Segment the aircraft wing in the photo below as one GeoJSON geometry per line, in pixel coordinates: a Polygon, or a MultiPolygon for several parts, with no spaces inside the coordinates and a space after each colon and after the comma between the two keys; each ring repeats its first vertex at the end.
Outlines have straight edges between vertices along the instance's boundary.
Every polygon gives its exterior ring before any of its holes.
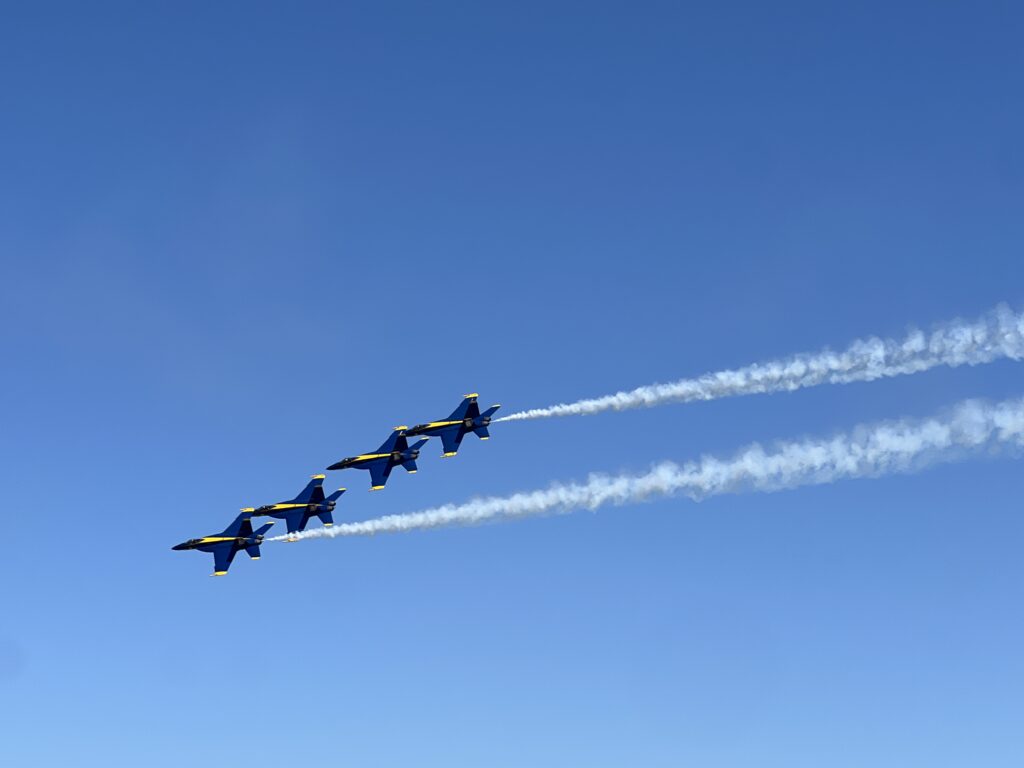
{"type": "Polygon", "coordinates": [[[248,510],[242,512],[219,536],[230,537],[248,536],[252,532],[251,521],[251,517],[254,511],[248,510]]]}
{"type": "Polygon", "coordinates": [[[369,470],[371,474],[371,490],[378,490],[384,488],[393,467],[390,461],[377,461],[369,465],[369,470]]]}
{"type": "Polygon", "coordinates": [[[404,445],[401,445],[400,442],[404,436],[406,427],[395,427],[395,429],[388,438],[375,452],[381,454],[386,453],[390,453],[395,450],[404,450],[404,445]]]}
{"type": "Polygon", "coordinates": [[[448,456],[455,455],[459,449],[464,433],[461,424],[458,428],[445,430],[440,433],[443,446],[443,455],[448,456]]]}
{"type": "Polygon", "coordinates": [[[233,543],[224,543],[214,548],[213,551],[215,566],[214,575],[226,575],[236,553],[236,549],[233,543]]]}
{"type": "Polygon", "coordinates": [[[322,485],[324,480],[324,476],[319,474],[313,476],[311,480],[303,490],[291,503],[300,503],[305,504],[318,502],[323,499],[322,485]]]}
{"type": "Polygon", "coordinates": [[[305,509],[291,511],[284,517],[286,524],[288,533],[292,534],[303,531],[307,521],[307,517],[305,509]]]}
{"type": "Polygon", "coordinates": [[[468,417],[473,418],[479,414],[479,407],[477,403],[477,399],[478,395],[474,394],[466,395],[463,400],[455,410],[448,417],[449,420],[461,420],[468,417]]]}

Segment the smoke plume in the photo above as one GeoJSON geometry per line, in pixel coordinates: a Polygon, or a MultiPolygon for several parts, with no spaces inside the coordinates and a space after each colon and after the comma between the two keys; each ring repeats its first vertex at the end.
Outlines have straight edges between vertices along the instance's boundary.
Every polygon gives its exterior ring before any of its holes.
{"type": "Polygon", "coordinates": [[[860,382],[921,372],[940,366],[978,365],[1003,358],[1024,360],[1024,314],[1015,313],[1007,306],[1001,305],[973,322],[957,320],[937,327],[928,333],[913,329],[902,339],[865,338],[855,341],[840,353],[826,349],[815,354],[801,354],[785,359],[751,365],[743,368],[707,373],[697,378],[646,386],[610,395],[513,413],[495,421],[512,421],[574,415],[590,415],[609,410],[623,410],[655,406],[673,402],[686,402],[760,393],[784,392],[820,385],[860,382]]]}
{"type": "MultiPolygon", "coordinates": [[[[313,538],[377,534],[575,511],[681,495],[696,500],[720,494],[750,491],[769,491],[835,482],[840,479],[873,477],[908,472],[988,450],[1017,449],[1024,445],[1024,397],[994,404],[973,400],[963,402],[941,415],[923,420],[908,420],[863,425],[835,437],[778,443],[768,450],[755,443],[728,459],[708,457],[682,464],[664,461],[642,474],[591,474],[585,482],[556,484],[546,489],[516,493],[510,496],[482,498],[406,514],[390,515],[371,520],[304,531],[297,538],[313,538]]],[[[269,541],[286,540],[283,535],[269,541]]]]}

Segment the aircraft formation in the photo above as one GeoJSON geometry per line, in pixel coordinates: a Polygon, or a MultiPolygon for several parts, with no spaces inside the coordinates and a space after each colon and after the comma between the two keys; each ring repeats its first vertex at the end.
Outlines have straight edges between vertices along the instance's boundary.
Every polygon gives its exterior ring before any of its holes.
{"type": "MultiPolygon", "coordinates": [[[[411,428],[404,426],[395,427],[392,433],[375,451],[345,458],[327,467],[327,471],[354,468],[370,471],[370,491],[383,490],[393,469],[400,466],[412,475],[418,471],[416,462],[422,448],[431,437],[440,437],[445,459],[456,455],[465,436],[472,433],[484,441],[490,438],[488,426],[500,405],[494,405],[481,413],[477,393],[467,394],[457,408],[445,419],[417,425],[411,428]],[[409,437],[421,437],[410,445],[409,437]]],[[[333,525],[333,512],[345,488],[341,488],[326,497],[323,490],[324,474],[316,474],[295,498],[273,504],[245,508],[224,531],[186,541],[171,548],[175,550],[197,550],[214,554],[214,576],[226,575],[236,554],[243,550],[254,560],[260,557],[260,545],[274,522],[269,522],[254,531],[252,517],[268,517],[284,520],[289,537],[303,531],[312,518],[317,517],[325,527],[333,525]]]]}

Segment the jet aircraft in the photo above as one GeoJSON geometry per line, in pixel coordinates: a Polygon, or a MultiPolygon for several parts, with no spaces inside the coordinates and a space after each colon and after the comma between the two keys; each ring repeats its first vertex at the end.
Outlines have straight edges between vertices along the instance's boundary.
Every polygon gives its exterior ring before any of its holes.
{"type": "Polygon", "coordinates": [[[407,426],[400,426],[395,428],[391,435],[375,452],[346,458],[329,466],[327,470],[337,470],[351,467],[370,470],[371,476],[371,491],[383,489],[394,466],[402,465],[410,474],[417,471],[416,460],[422,447],[430,438],[424,438],[409,446],[406,436],[407,426]]]}
{"type": "Polygon", "coordinates": [[[444,420],[417,425],[408,430],[406,434],[410,436],[423,435],[440,436],[443,446],[443,457],[455,456],[465,435],[472,431],[483,440],[489,439],[488,426],[494,413],[499,409],[501,405],[495,405],[481,413],[477,400],[480,395],[474,393],[466,395],[458,407],[444,420]]]}
{"type": "Polygon", "coordinates": [[[300,494],[292,500],[254,508],[244,508],[241,512],[248,512],[255,516],[268,516],[285,520],[289,535],[303,531],[312,517],[318,517],[326,528],[333,525],[332,513],[340,496],[345,492],[345,488],[339,489],[326,498],[322,486],[326,475],[313,475],[311,480],[300,494]]]}
{"type": "Polygon", "coordinates": [[[172,550],[197,550],[213,553],[215,563],[213,576],[225,576],[236,553],[243,548],[254,561],[260,557],[259,545],[263,542],[264,536],[274,523],[270,522],[253,532],[250,512],[242,512],[223,532],[196,539],[191,539],[173,547],[172,550]]]}

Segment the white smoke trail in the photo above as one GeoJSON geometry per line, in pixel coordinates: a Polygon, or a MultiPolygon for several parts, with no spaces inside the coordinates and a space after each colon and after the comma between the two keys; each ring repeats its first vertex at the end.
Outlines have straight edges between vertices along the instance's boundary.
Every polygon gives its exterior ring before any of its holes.
{"type": "MultiPolygon", "coordinates": [[[[749,490],[770,491],[799,486],[828,483],[845,478],[862,478],[916,470],[931,464],[951,461],[968,452],[1024,447],[1024,397],[995,404],[966,400],[945,414],[920,421],[903,421],[864,425],[832,438],[779,443],[770,453],[755,443],[728,460],[706,457],[682,465],[665,461],[644,474],[612,476],[592,473],[586,482],[554,485],[548,489],[473,500],[460,505],[447,505],[422,511],[310,530],[297,534],[298,538],[312,538],[363,535],[484,522],[488,520],[567,512],[635,502],[672,495],[684,495],[696,500],[715,495],[749,490]]],[[[267,540],[284,541],[286,535],[267,540]]]]}
{"type": "Polygon", "coordinates": [[[973,322],[957,320],[937,327],[928,334],[913,329],[902,339],[867,338],[855,341],[843,352],[834,352],[827,349],[815,354],[800,354],[786,359],[756,364],[742,368],[708,373],[697,378],[645,386],[611,395],[518,412],[495,420],[500,422],[574,415],[589,415],[609,410],[623,410],[654,406],[672,402],[686,402],[760,393],[790,391],[822,384],[836,384],[866,381],[921,372],[939,366],[979,365],[1003,358],[1024,360],[1024,314],[1015,313],[1005,305],[1000,305],[973,322]]]}

